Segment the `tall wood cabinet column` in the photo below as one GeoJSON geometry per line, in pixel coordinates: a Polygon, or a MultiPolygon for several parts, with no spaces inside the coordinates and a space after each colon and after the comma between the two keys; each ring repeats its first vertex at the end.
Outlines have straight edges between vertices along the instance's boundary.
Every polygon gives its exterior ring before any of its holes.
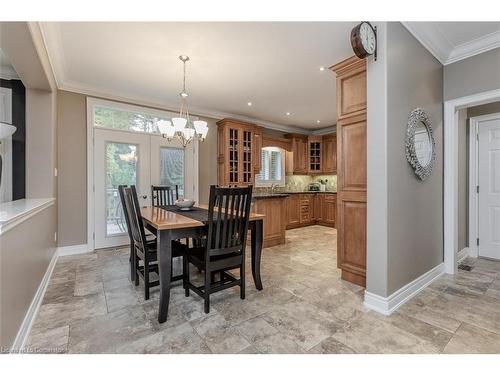
{"type": "Polygon", "coordinates": [[[364,287],[366,283],[366,245],[367,169],[367,118],[366,61],[353,56],[329,68],[336,73],[337,107],[338,118],[337,125],[337,249],[338,266],[342,271],[342,279],[355,283],[364,287]]]}

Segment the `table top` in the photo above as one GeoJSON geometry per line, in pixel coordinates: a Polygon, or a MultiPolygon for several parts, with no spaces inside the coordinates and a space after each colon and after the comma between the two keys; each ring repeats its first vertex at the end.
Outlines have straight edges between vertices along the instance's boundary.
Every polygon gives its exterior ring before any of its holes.
{"type": "MultiPolygon", "coordinates": [[[[205,225],[203,222],[190,218],[179,213],[172,212],[159,207],[145,207],[141,208],[142,219],[158,230],[173,229],[185,228],[200,227],[205,225]]],[[[266,216],[262,214],[250,213],[249,221],[261,220],[266,216]]],[[[204,209],[208,209],[208,205],[200,205],[195,206],[204,209]]]]}

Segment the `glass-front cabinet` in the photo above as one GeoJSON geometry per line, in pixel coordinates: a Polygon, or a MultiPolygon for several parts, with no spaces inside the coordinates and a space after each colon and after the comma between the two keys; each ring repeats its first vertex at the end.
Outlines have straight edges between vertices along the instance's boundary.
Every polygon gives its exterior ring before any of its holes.
{"type": "Polygon", "coordinates": [[[262,146],[262,135],[259,127],[252,124],[230,119],[224,119],[217,122],[218,128],[218,184],[222,186],[241,186],[254,184],[254,176],[260,172],[260,150],[262,146]]]}

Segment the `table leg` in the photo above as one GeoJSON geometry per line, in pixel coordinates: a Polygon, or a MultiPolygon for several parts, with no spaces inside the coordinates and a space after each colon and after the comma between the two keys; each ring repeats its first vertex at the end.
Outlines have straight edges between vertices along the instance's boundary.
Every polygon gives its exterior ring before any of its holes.
{"type": "Polygon", "coordinates": [[[170,230],[158,230],[157,242],[159,278],[160,286],[160,299],[158,320],[160,324],[167,320],[169,303],[171,275],[172,271],[171,267],[172,251],[172,242],[170,230]]]}
{"type": "Polygon", "coordinates": [[[258,290],[262,290],[263,288],[260,273],[261,254],[262,250],[263,240],[263,220],[256,220],[252,222],[251,229],[251,263],[252,273],[255,285],[258,290]]]}

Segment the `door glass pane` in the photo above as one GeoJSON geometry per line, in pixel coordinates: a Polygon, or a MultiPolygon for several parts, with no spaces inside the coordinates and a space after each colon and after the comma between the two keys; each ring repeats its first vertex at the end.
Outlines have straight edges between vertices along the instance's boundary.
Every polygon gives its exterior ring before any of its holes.
{"type": "Polygon", "coordinates": [[[179,190],[179,196],[184,197],[184,149],[162,147],[160,150],[160,184],[162,185],[174,187],[177,185],[179,190]]]}
{"type": "Polygon", "coordinates": [[[125,233],[127,230],[118,190],[118,185],[137,185],[137,164],[138,150],[137,145],[124,143],[106,142],[106,235],[119,235],[125,233]]]}

